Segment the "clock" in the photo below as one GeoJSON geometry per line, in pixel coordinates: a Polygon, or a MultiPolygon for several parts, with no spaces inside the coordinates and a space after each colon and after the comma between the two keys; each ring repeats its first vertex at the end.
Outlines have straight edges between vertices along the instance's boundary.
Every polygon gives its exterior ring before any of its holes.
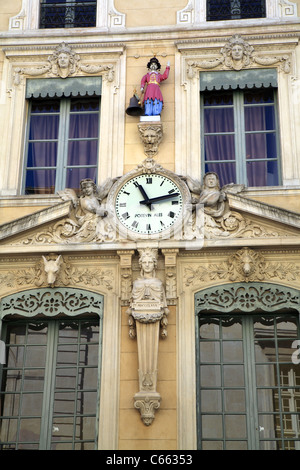
{"type": "Polygon", "coordinates": [[[187,202],[187,192],[185,189],[185,185],[177,176],[165,171],[165,172],[142,173],[123,178],[120,182],[115,192],[114,203],[115,216],[119,227],[119,231],[124,232],[124,228],[128,235],[137,235],[133,238],[144,238],[148,236],[169,234],[171,229],[174,231],[182,223],[182,219],[185,212],[185,206],[187,202]]]}

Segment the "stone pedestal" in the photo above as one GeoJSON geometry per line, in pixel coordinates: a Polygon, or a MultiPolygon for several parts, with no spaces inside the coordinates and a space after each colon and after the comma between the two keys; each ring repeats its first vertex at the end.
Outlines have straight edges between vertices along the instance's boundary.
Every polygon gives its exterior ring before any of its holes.
{"type": "Polygon", "coordinates": [[[139,367],[138,371],[139,381],[139,390],[134,397],[134,407],[140,410],[141,418],[145,425],[150,425],[155,417],[155,410],[159,408],[161,396],[156,390],[157,382],[157,372],[158,352],[160,328],[160,321],[163,317],[164,311],[160,302],[149,300],[142,300],[131,304],[131,316],[135,319],[138,353],[138,361],[139,367]]]}

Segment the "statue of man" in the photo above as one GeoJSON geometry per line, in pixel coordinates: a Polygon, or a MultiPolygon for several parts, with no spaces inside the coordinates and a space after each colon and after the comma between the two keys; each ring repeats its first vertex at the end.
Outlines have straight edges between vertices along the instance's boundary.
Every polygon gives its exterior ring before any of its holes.
{"type": "Polygon", "coordinates": [[[163,97],[160,88],[160,83],[168,78],[170,69],[170,63],[168,62],[164,73],[162,74],[160,73],[161,65],[157,58],[153,56],[150,60],[147,65],[148,73],[144,75],[141,81],[141,90],[143,94],[145,86],[146,84],[147,86],[143,99],[145,111],[145,115],[149,116],[154,115],[160,115],[163,107],[163,97]]]}

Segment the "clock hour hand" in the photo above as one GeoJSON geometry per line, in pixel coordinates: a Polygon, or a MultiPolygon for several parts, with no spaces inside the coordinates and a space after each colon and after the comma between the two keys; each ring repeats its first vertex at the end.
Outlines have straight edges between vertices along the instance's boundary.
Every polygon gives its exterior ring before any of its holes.
{"type": "Polygon", "coordinates": [[[173,194],[169,194],[161,196],[160,196],[153,198],[147,199],[140,201],[140,204],[144,204],[149,206],[150,204],[154,204],[158,202],[159,202],[179,196],[180,193],[171,193],[173,194]]]}
{"type": "Polygon", "coordinates": [[[140,191],[142,195],[145,199],[143,202],[146,206],[147,205],[150,210],[151,210],[151,203],[149,203],[149,199],[143,187],[139,184],[136,185],[139,190],[140,191]]]}

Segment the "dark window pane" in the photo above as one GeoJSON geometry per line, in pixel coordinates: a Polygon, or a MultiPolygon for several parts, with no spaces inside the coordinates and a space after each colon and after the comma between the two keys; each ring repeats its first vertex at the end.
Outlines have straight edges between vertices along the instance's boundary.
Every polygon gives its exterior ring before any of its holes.
{"type": "Polygon", "coordinates": [[[29,133],[29,140],[46,140],[44,139],[50,140],[57,139],[58,137],[59,115],[32,115],[31,117],[29,133]]]}
{"type": "Polygon", "coordinates": [[[252,159],[258,159],[277,158],[277,150],[276,133],[271,133],[265,134],[259,133],[257,134],[246,134],[246,156],[247,160],[252,159]]]}
{"type": "Polygon", "coordinates": [[[247,161],[247,174],[248,186],[275,186],[279,184],[278,177],[278,166],[277,161],[252,161],[254,162],[247,161]]]}
{"type": "Polygon", "coordinates": [[[57,142],[36,142],[34,143],[28,143],[28,154],[27,167],[55,167],[57,159],[57,142]]]}
{"type": "Polygon", "coordinates": [[[205,161],[230,160],[235,160],[235,154],[234,135],[206,135],[204,139],[205,151],[205,161]]]}
{"type": "Polygon", "coordinates": [[[274,92],[273,88],[268,88],[270,89],[249,90],[244,92],[244,104],[259,104],[270,103],[274,103],[274,92]]]}
{"type": "Polygon", "coordinates": [[[89,178],[93,180],[94,181],[96,181],[97,172],[97,168],[72,168],[67,170],[66,187],[78,190],[80,186],[80,182],[82,179],[89,178]]]}
{"type": "Polygon", "coordinates": [[[233,108],[206,108],[204,111],[204,132],[208,133],[234,132],[234,127],[233,108]]]}
{"type": "Polygon", "coordinates": [[[98,114],[72,114],[70,117],[70,121],[69,138],[94,138],[98,136],[98,114]]]}
{"type": "Polygon", "coordinates": [[[44,100],[32,100],[31,109],[31,113],[35,114],[36,113],[58,113],[60,108],[60,101],[58,100],[48,100],[50,101],[44,100]]]}
{"type": "Polygon", "coordinates": [[[55,170],[27,170],[26,181],[25,194],[55,194],[55,170]]]}
{"type": "Polygon", "coordinates": [[[75,165],[79,165],[83,166],[88,165],[97,165],[97,156],[98,140],[83,140],[81,141],[69,141],[68,162],[69,166],[75,165]]]}
{"type": "Polygon", "coordinates": [[[40,24],[40,28],[53,28],[76,27],[91,27],[96,25],[96,12],[97,2],[94,0],[86,0],[76,1],[64,0],[66,1],[59,0],[57,1],[47,0],[41,3],[40,24]]]}
{"type": "Polygon", "coordinates": [[[207,21],[227,20],[231,19],[252,18],[258,18],[266,16],[265,9],[265,1],[259,0],[252,0],[252,2],[241,0],[232,1],[230,0],[207,0],[207,21]]]}
{"type": "Polygon", "coordinates": [[[99,106],[99,100],[98,98],[96,99],[82,99],[78,100],[72,99],[71,102],[71,112],[93,111],[97,111],[100,109],[99,106]]]}
{"type": "Polygon", "coordinates": [[[205,107],[210,106],[229,106],[233,104],[233,93],[231,92],[225,92],[221,91],[219,92],[206,92],[204,95],[204,105],[205,107]]]}
{"type": "Polygon", "coordinates": [[[245,130],[248,131],[274,130],[276,126],[275,117],[274,106],[252,106],[250,107],[245,107],[245,130]]]}

